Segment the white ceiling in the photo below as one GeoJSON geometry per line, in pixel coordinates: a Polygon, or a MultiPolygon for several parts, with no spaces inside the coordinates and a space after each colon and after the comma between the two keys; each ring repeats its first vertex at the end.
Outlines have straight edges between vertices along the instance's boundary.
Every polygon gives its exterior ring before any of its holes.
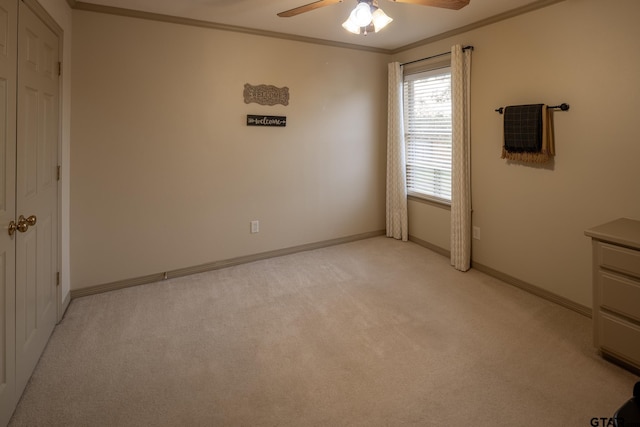
{"type": "Polygon", "coordinates": [[[389,0],[379,0],[379,5],[394,21],[386,28],[377,34],[355,35],[347,32],[341,26],[357,3],[357,0],[345,0],[341,3],[325,7],[290,18],[279,18],[276,13],[313,2],[311,0],[76,0],[77,4],[88,3],[206,21],[217,24],[222,24],[351,44],[388,50],[392,50],[506,13],[532,5],[551,2],[538,0],[471,0],[469,5],[457,11],[432,7],[393,2],[389,0]]]}

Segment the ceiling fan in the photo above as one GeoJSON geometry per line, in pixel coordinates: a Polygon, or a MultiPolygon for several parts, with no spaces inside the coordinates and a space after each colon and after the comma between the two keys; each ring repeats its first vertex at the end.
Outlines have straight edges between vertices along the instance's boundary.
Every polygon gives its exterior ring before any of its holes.
{"type": "MultiPolygon", "coordinates": [[[[457,10],[458,10],[469,4],[470,0],[389,0],[394,2],[412,4],[457,10]]],[[[276,14],[280,17],[291,17],[320,8],[342,2],[344,0],[320,0],[276,14]]],[[[357,0],[358,4],[362,2],[371,4],[374,1],[366,0],[357,0]]]]}
{"type": "MultiPolygon", "coordinates": [[[[378,5],[378,0],[356,0],[357,4],[356,8],[352,11],[348,19],[341,25],[348,31],[355,34],[362,34],[366,35],[369,32],[377,32],[388,25],[393,19],[386,15],[378,5]]],[[[469,4],[470,0],[389,0],[396,2],[451,9],[457,10],[469,4]]],[[[343,2],[343,0],[321,0],[276,14],[280,17],[291,17],[323,7],[343,2]]]]}

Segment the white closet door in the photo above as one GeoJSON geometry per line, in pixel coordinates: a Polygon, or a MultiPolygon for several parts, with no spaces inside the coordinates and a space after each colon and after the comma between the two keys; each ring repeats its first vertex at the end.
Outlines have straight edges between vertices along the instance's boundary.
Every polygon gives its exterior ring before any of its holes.
{"type": "Polygon", "coordinates": [[[6,425],[14,409],[18,396],[16,392],[15,375],[15,247],[16,234],[10,236],[8,232],[10,223],[15,220],[16,126],[16,67],[17,45],[17,2],[13,0],[0,0],[0,425],[6,425]]]}
{"type": "Polygon", "coordinates": [[[27,229],[16,233],[16,384],[18,396],[22,392],[54,328],[57,317],[57,301],[56,282],[58,249],[58,195],[57,168],[59,129],[59,97],[58,38],[23,1],[19,5],[18,36],[17,141],[16,192],[16,216],[32,220],[27,229]]]}

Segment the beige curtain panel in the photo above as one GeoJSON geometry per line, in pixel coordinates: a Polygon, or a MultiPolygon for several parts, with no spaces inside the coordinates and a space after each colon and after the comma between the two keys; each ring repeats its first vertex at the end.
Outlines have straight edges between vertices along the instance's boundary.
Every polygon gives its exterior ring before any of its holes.
{"type": "Polygon", "coordinates": [[[466,271],[470,268],[471,254],[471,193],[470,170],[470,85],[471,49],[463,49],[463,45],[454,45],[452,49],[451,71],[452,101],[452,180],[451,223],[450,241],[451,245],[451,265],[458,270],[466,271]]]}
{"type": "Polygon", "coordinates": [[[399,62],[388,63],[388,121],[387,154],[386,199],[386,236],[401,240],[408,241],[408,236],[407,191],[406,186],[406,167],[402,97],[403,87],[403,72],[399,62]]]}

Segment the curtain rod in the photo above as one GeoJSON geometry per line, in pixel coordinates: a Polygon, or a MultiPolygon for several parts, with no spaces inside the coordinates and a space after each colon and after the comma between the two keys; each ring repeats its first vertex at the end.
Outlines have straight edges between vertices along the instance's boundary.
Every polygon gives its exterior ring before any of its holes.
{"type": "MultiPolygon", "coordinates": [[[[451,54],[451,52],[444,52],[442,53],[423,58],[403,63],[399,64],[402,66],[411,64],[431,59],[446,55],[451,54]]],[[[469,49],[473,51],[474,47],[470,45],[468,46],[464,46],[462,50],[467,50],[469,49]]]]}

